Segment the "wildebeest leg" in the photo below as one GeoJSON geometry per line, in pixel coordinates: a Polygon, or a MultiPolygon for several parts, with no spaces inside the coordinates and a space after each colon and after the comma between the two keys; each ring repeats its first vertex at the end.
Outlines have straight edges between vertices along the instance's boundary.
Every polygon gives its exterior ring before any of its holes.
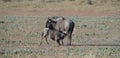
{"type": "Polygon", "coordinates": [[[61,43],[60,45],[60,39],[57,39],[57,42],[60,47],[61,43]]]}
{"type": "Polygon", "coordinates": [[[43,38],[41,38],[40,45],[40,47],[43,41],[43,38]]]}
{"type": "Polygon", "coordinates": [[[69,34],[68,34],[67,38],[68,36],[67,45],[69,45],[71,46],[71,42],[72,36],[73,35],[69,34]]]}
{"type": "Polygon", "coordinates": [[[61,39],[62,45],[64,45],[63,39],[62,41],[61,39]]]}
{"type": "MultiPolygon", "coordinates": [[[[42,43],[44,38],[41,38],[40,47],[42,43]]],[[[45,38],[47,44],[49,45],[47,38],[45,38]]]]}
{"type": "Polygon", "coordinates": [[[47,44],[49,45],[47,38],[45,38],[47,44]]]}

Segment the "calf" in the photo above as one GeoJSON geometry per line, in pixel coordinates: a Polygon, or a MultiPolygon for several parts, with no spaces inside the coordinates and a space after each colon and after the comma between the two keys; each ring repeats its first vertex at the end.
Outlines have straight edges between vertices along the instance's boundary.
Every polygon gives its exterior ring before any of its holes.
{"type": "Polygon", "coordinates": [[[49,33],[49,29],[48,28],[44,28],[44,30],[41,35],[41,39],[40,46],[42,43],[43,39],[45,39],[47,43],[48,44],[49,44],[47,40],[49,33]]]}
{"type": "Polygon", "coordinates": [[[57,41],[58,45],[60,46],[62,42],[62,46],[64,44],[63,41],[63,40],[67,34],[66,33],[66,32],[54,30],[54,31],[49,30],[51,29],[45,28],[44,27],[44,32],[42,32],[42,37],[41,35],[42,39],[40,43],[41,46],[42,42],[42,41],[44,37],[47,43],[48,44],[49,44],[47,40],[47,38],[49,38],[55,41],[57,41]]]}

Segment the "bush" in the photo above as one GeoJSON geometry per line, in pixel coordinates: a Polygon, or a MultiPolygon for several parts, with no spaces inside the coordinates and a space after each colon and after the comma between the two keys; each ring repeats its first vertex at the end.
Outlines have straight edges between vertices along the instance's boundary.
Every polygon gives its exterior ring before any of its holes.
{"type": "Polygon", "coordinates": [[[92,5],[92,0],[88,0],[88,4],[91,5],[92,5]]]}
{"type": "Polygon", "coordinates": [[[2,0],[5,2],[11,2],[13,0],[2,0]]]}

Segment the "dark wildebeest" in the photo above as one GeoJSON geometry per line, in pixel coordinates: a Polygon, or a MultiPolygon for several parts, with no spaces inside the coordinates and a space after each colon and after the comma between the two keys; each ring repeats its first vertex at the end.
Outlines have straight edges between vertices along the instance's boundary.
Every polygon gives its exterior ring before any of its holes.
{"type": "Polygon", "coordinates": [[[44,28],[44,32],[43,30],[42,34],[41,38],[42,36],[41,40],[42,39],[40,43],[40,46],[42,44],[42,40],[45,39],[47,43],[48,44],[49,44],[47,40],[49,38],[55,41],[58,41],[56,42],[60,45],[59,46],[61,45],[60,41],[61,41],[63,46],[63,40],[66,35],[66,33],[64,32],[55,30],[53,31],[48,28],[44,28]]]}
{"type": "Polygon", "coordinates": [[[73,30],[75,25],[73,21],[68,19],[63,18],[65,17],[59,16],[54,16],[52,17],[48,17],[47,21],[46,22],[45,28],[49,28],[52,32],[53,31],[55,30],[64,32],[68,35],[65,35],[69,38],[68,39],[67,41],[68,41],[67,44],[67,45],[71,45],[71,42],[73,30]]]}

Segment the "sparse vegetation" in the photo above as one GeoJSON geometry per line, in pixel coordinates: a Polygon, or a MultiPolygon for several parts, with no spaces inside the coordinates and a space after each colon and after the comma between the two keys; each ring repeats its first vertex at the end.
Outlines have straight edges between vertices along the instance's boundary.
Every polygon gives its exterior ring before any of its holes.
{"type": "Polygon", "coordinates": [[[5,2],[11,2],[13,0],[2,0],[5,2]]]}
{"type": "Polygon", "coordinates": [[[72,43],[75,45],[71,46],[66,46],[56,47],[58,46],[54,45],[54,41],[50,40],[48,40],[50,43],[50,45],[44,44],[43,46],[39,46],[40,38],[40,34],[44,27],[45,21],[46,16],[0,16],[0,21],[6,23],[0,23],[0,58],[21,58],[29,58],[27,57],[36,58],[40,58],[38,57],[47,58],[45,57],[54,58],[79,58],[77,57],[86,58],[119,58],[120,56],[120,42],[119,38],[120,30],[120,18],[119,16],[113,17],[115,16],[102,16],[96,17],[88,16],[74,17],[75,16],[66,17],[72,19],[75,23],[75,29],[73,33],[73,36],[72,43]],[[102,44],[100,45],[108,44],[108,46],[97,46],[97,44],[102,44]],[[94,45],[92,46],[89,44],[96,44],[94,47],[94,45]],[[117,46],[113,46],[114,44],[119,45],[117,46]],[[55,46],[52,46],[53,45],[55,46]]]}
{"type": "MultiPolygon", "coordinates": [[[[0,58],[120,58],[120,18],[119,14],[120,10],[120,0],[0,0],[0,58]],[[65,16],[63,15],[67,12],[68,13],[66,17],[65,15],[66,18],[71,19],[75,22],[75,27],[72,38],[72,46],[62,46],[58,47],[55,42],[49,39],[48,40],[50,44],[51,45],[47,45],[44,41],[42,46],[39,46],[40,40],[41,42],[40,38],[41,30],[42,32],[45,25],[46,17],[55,15],[60,15],[58,14],[65,16]],[[69,12],[71,12],[72,16],[68,16],[69,12]],[[98,13],[103,13],[99,17],[98,13]],[[46,12],[48,9],[47,16],[44,12],[46,12]],[[117,16],[113,16],[114,14],[112,13],[116,13],[117,16]],[[56,12],[60,12],[63,11],[63,13],[58,13],[56,12]],[[84,15],[82,16],[81,17],[81,12],[84,15]],[[106,15],[106,12],[108,16],[103,16],[106,15]],[[42,14],[42,10],[44,10],[44,11],[42,14]],[[91,16],[86,16],[88,14],[91,16]],[[92,13],[94,13],[93,17],[92,14],[92,13]],[[34,14],[38,13],[37,14],[37,15],[34,14]],[[30,15],[25,15],[28,14],[30,15]],[[77,15],[79,16],[74,16],[77,15]],[[40,12],[40,16],[39,14],[40,12]],[[80,16],[79,14],[80,12],[80,16]]],[[[65,41],[64,39],[65,45],[67,40],[65,39],[65,41]]]]}
{"type": "Polygon", "coordinates": [[[99,0],[101,1],[97,0],[93,0],[95,1],[89,0],[72,0],[74,1],[66,0],[32,0],[34,1],[28,0],[4,0],[7,1],[12,1],[8,3],[0,3],[0,9],[7,9],[22,8],[37,9],[41,9],[56,10],[76,10],[80,11],[78,10],[84,11],[82,10],[86,10],[90,11],[88,10],[101,11],[119,11],[120,7],[119,8],[120,2],[119,0],[114,1],[110,0],[99,0]],[[22,2],[19,2],[20,1],[22,2]]]}

